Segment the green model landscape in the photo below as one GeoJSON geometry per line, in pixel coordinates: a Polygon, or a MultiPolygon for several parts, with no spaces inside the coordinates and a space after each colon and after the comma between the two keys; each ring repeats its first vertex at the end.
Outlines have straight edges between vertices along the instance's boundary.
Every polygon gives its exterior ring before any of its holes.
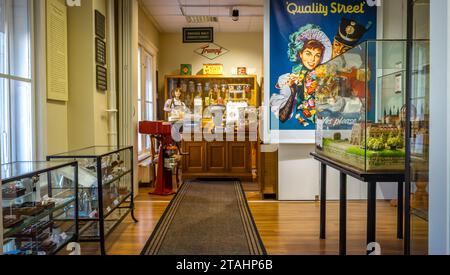
{"type": "Polygon", "coordinates": [[[350,144],[348,140],[336,140],[329,138],[323,138],[323,150],[319,152],[329,157],[362,170],[371,171],[398,170],[404,170],[404,164],[405,152],[402,145],[402,141],[400,137],[390,137],[388,138],[381,139],[369,138],[367,145],[368,149],[361,146],[350,144]]]}

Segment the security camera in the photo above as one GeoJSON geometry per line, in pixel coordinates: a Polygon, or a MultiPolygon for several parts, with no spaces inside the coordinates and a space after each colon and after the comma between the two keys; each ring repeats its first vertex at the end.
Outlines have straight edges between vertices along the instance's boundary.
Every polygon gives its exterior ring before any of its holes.
{"type": "Polygon", "coordinates": [[[232,11],[232,20],[234,21],[238,21],[239,19],[239,9],[235,8],[233,8],[232,11]]]}

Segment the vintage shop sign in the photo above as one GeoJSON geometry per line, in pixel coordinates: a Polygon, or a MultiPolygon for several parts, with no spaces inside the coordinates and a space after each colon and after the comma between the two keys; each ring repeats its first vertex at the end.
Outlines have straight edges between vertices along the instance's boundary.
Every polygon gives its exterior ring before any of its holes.
{"type": "Polygon", "coordinates": [[[202,28],[183,28],[183,43],[203,43],[214,42],[214,29],[211,27],[204,27],[202,28]]]}
{"type": "Polygon", "coordinates": [[[223,64],[204,64],[203,67],[203,74],[206,75],[223,75],[223,64]]]}
{"type": "Polygon", "coordinates": [[[365,14],[365,7],[381,6],[380,0],[366,0],[365,2],[361,2],[357,4],[350,4],[346,3],[332,2],[328,4],[324,4],[320,2],[307,4],[302,4],[295,2],[287,2],[286,8],[288,13],[292,15],[301,14],[320,14],[324,16],[328,16],[330,14],[365,14]]]}
{"type": "Polygon", "coordinates": [[[211,60],[215,59],[229,52],[227,49],[217,44],[213,43],[208,43],[210,44],[206,44],[195,50],[194,52],[202,56],[211,60]]]}

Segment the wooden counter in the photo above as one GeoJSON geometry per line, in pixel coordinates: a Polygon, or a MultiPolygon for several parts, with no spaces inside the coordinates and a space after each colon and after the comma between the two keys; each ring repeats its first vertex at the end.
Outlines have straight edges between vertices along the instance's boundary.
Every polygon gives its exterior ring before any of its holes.
{"type": "MultiPolygon", "coordinates": [[[[239,179],[243,182],[252,182],[258,184],[258,155],[259,148],[257,140],[250,139],[248,132],[245,136],[245,141],[238,141],[237,135],[234,136],[234,141],[226,141],[225,135],[218,140],[210,141],[198,138],[194,140],[194,135],[192,135],[190,141],[183,141],[182,144],[183,151],[189,155],[184,156],[182,174],[183,179],[204,178],[235,178],[239,179]]],[[[259,190],[259,187],[254,188],[259,190]]]]}

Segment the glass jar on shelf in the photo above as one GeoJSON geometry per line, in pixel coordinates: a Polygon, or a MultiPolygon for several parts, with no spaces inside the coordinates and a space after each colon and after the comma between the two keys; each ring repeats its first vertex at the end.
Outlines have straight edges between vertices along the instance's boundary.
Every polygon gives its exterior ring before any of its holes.
{"type": "Polygon", "coordinates": [[[201,118],[203,110],[203,100],[202,96],[203,92],[202,85],[199,81],[196,85],[197,85],[197,90],[196,95],[194,99],[194,114],[197,118],[201,118]]]}

